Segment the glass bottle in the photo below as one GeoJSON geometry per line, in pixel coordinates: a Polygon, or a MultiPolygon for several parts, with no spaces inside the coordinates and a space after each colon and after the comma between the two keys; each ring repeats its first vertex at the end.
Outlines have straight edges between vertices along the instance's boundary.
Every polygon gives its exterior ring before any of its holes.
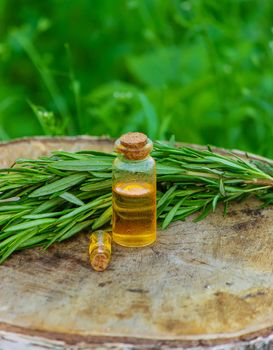
{"type": "Polygon", "coordinates": [[[90,263],[93,269],[97,271],[103,271],[108,267],[111,257],[111,236],[109,232],[101,230],[97,230],[92,233],[90,237],[89,253],[90,257],[90,263]]]}
{"type": "Polygon", "coordinates": [[[120,245],[128,247],[142,247],[153,243],[156,239],[156,172],[155,161],[150,155],[153,145],[150,139],[142,133],[135,132],[125,134],[118,139],[115,144],[115,149],[118,155],[113,164],[113,183],[112,188],[113,200],[112,235],[113,241],[120,245]]]}

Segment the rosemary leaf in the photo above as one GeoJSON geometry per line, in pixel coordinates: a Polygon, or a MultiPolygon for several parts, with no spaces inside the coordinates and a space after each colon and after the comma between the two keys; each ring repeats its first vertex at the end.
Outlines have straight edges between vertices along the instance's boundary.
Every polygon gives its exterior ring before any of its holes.
{"type": "Polygon", "coordinates": [[[77,197],[71,193],[67,192],[65,192],[61,194],[60,197],[65,200],[69,202],[77,205],[80,206],[84,205],[84,202],[77,197]]]}
{"type": "Polygon", "coordinates": [[[102,171],[111,169],[112,163],[112,159],[106,160],[104,158],[100,159],[95,159],[91,158],[85,161],[81,160],[61,161],[60,161],[55,164],[51,165],[53,168],[62,170],[71,171],[83,172],[92,171],[102,171]]]}
{"type": "Polygon", "coordinates": [[[16,231],[23,230],[37,226],[47,224],[53,223],[56,220],[52,218],[43,218],[45,219],[40,219],[28,221],[22,223],[17,225],[14,225],[5,229],[6,232],[12,232],[16,231]]]}
{"type": "Polygon", "coordinates": [[[74,174],[69,176],[68,176],[41,187],[36,190],[29,195],[29,197],[38,197],[47,195],[60,191],[68,189],[81,182],[86,178],[86,174],[74,174]]]}

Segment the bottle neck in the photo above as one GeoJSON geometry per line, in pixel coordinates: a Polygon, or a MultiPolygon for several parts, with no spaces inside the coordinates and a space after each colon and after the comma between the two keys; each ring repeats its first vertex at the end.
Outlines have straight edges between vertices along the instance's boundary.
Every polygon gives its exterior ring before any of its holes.
{"type": "Polygon", "coordinates": [[[149,157],[150,159],[150,155],[149,153],[146,157],[139,159],[132,159],[131,157],[127,158],[125,154],[119,153],[117,153],[117,158],[122,161],[125,162],[136,163],[140,163],[148,159],[149,157]]]}

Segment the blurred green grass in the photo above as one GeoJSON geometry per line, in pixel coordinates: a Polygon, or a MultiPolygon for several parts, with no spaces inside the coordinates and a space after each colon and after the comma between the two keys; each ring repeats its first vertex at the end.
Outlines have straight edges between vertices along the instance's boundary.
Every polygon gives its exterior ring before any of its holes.
{"type": "Polygon", "coordinates": [[[266,0],[194,0],[190,1],[166,0],[59,0],[36,1],[1,0],[0,5],[0,140],[30,135],[43,135],[82,134],[119,136],[123,132],[137,130],[145,131],[152,139],[168,139],[173,133],[178,141],[215,145],[259,153],[273,158],[273,2],[266,0]]]}

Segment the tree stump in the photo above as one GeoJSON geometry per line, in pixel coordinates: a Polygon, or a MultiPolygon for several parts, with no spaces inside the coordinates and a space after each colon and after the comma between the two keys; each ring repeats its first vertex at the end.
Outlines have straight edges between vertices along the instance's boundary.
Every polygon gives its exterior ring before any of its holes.
{"type": "MultiPolygon", "coordinates": [[[[170,349],[180,348],[249,349],[273,349],[273,206],[260,210],[256,200],[235,204],[224,219],[221,208],[199,223],[190,221],[173,223],[166,231],[159,230],[157,242],[153,246],[142,248],[125,248],[114,245],[111,265],[104,273],[97,273],[91,270],[88,260],[88,234],[82,233],[72,239],[45,250],[38,248],[17,253],[0,267],[0,350],[49,349],[170,349]]],[[[108,151],[112,149],[112,140],[85,137],[73,138],[37,138],[17,140],[0,145],[1,167],[11,165],[17,157],[37,157],[52,150],[69,150],[92,149],[108,151]]]]}

